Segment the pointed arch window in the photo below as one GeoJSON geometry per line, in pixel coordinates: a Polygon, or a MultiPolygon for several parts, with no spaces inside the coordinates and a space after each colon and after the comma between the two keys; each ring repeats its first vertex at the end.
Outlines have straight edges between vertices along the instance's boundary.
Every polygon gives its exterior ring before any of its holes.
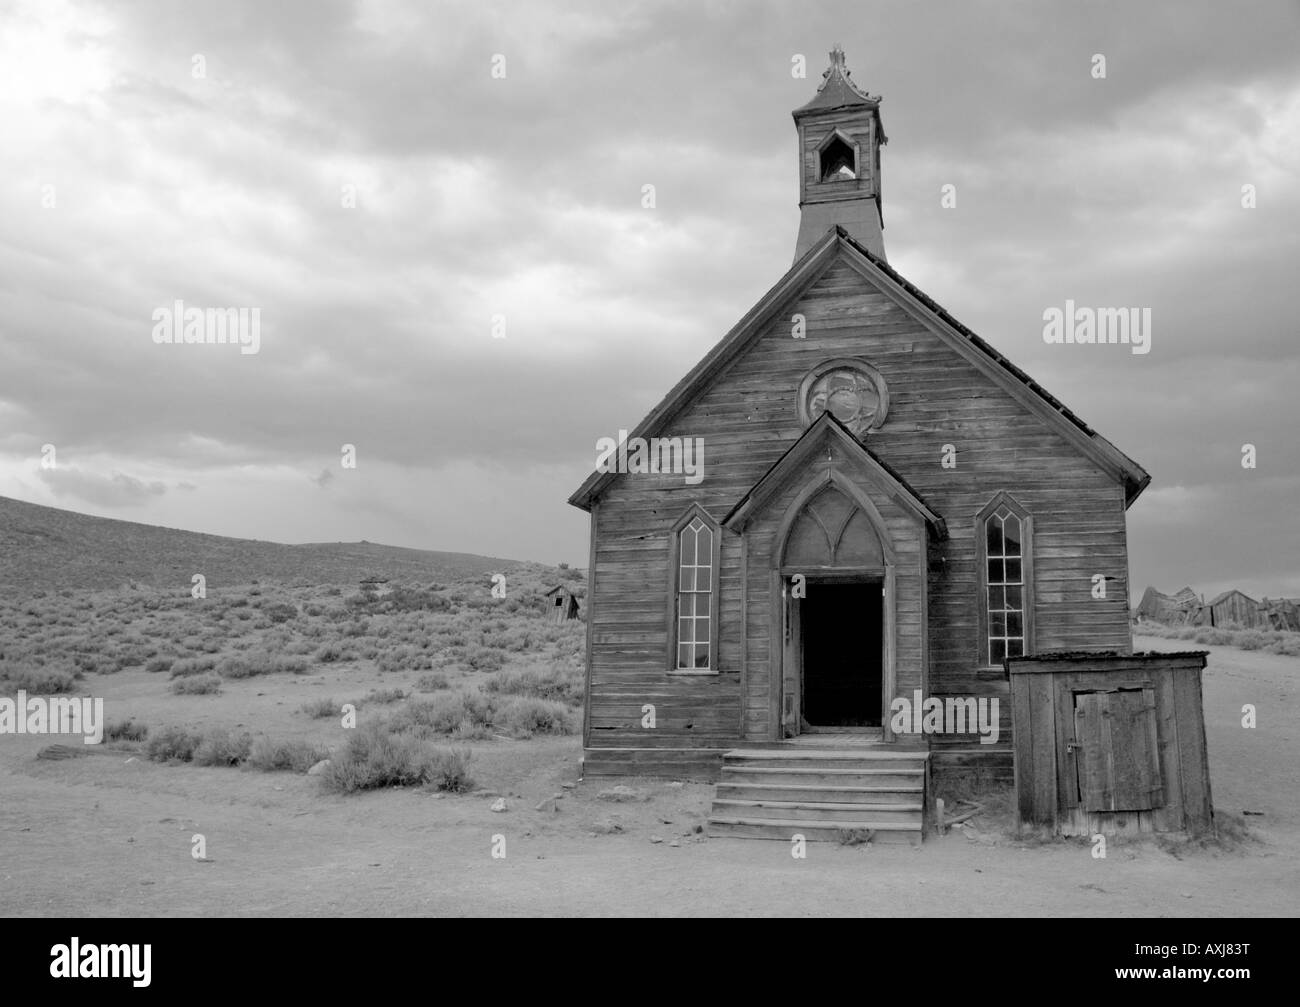
{"type": "Polygon", "coordinates": [[[1001,666],[1004,658],[1033,654],[1033,517],[1007,493],[999,493],[980,511],[976,521],[976,536],[980,585],[980,663],[986,666],[1001,666]]]}
{"type": "Polygon", "coordinates": [[[820,178],[822,182],[849,180],[856,178],[856,152],[852,146],[837,134],[820,150],[820,178]]]}
{"type": "Polygon", "coordinates": [[[677,672],[708,673],[718,672],[718,578],[721,542],[718,524],[699,506],[691,506],[672,529],[670,570],[672,579],[669,610],[671,614],[669,670],[677,672]]]}

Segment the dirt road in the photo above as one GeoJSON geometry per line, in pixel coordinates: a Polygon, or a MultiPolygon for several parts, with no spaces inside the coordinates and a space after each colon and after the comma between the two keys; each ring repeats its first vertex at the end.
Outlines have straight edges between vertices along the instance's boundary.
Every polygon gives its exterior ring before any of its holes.
{"type": "MultiPolygon", "coordinates": [[[[56,763],[34,758],[48,739],[10,736],[0,739],[0,913],[7,915],[745,915],[1292,916],[1300,905],[1300,824],[1294,798],[1300,767],[1300,660],[1214,648],[1205,682],[1205,705],[1216,811],[1222,816],[1262,811],[1249,819],[1260,840],[1227,852],[1184,847],[1169,853],[1154,843],[1112,843],[1104,860],[1094,859],[1088,843],[1024,844],[989,831],[958,832],[919,847],[809,845],[807,859],[795,860],[784,843],[704,839],[694,831],[707,814],[712,787],[632,781],[648,800],[612,803],[597,796],[615,780],[562,786],[576,779],[577,739],[502,742],[475,747],[475,776],[490,793],[439,797],[411,791],[340,797],[320,793],[317,779],[292,774],[158,765],[108,752],[56,763]],[[1260,725],[1252,731],[1240,727],[1242,703],[1256,704],[1260,725]],[[203,835],[208,862],[191,856],[194,835],[203,835]],[[538,802],[562,792],[557,811],[534,811],[538,802]],[[506,795],[508,811],[492,813],[493,791],[506,795]]],[[[158,679],[124,672],[89,684],[156,724],[160,708],[178,709],[179,697],[153,697],[158,679]]],[[[264,695],[268,718],[285,716],[273,693],[264,695]]],[[[1180,649],[1167,641],[1141,640],[1140,649],[1180,649]]],[[[223,720],[221,708],[209,704],[203,720],[223,720]]],[[[280,688],[310,699],[309,684],[280,688]]]]}

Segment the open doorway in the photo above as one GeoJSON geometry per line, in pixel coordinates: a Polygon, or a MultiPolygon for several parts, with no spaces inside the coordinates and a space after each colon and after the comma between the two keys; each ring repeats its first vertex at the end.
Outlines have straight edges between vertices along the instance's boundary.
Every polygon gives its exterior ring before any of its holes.
{"type": "Polygon", "coordinates": [[[806,731],[840,731],[882,727],[883,619],[882,581],[810,583],[806,598],[801,599],[799,616],[802,647],[801,712],[806,731]]]}

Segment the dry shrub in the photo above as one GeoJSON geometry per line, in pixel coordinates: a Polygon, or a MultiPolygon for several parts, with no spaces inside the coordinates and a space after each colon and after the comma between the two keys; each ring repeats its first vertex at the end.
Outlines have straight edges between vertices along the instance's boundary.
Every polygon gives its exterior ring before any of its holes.
{"type": "Polygon", "coordinates": [[[147,725],[135,723],[131,718],[111,723],[104,728],[104,741],[126,741],[137,742],[145,740],[148,735],[148,729],[147,725]]]}
{"type": "Polygon", "coordinates": [[[484,689],[491,693],[531,697],[575,705],[581,705],[584,688],[583,677],[580,670],[556,664],[544,669],[528,669],[500,671],[492,675],[484,684],[484,689]]]}
{"type": "Polygon", "coordinates": [[[575,719],[570,708],[561,703],[527,696],[513,696],[506,699],[495,711],[492,722],[495,727],[516,738],[529,738],[537,734],[552,735],[568,735],[575,732],[575,719]]]}
{"type": "Polygon", "coordinates": [[[148,740],[145,746],[145,754],[149,759],[160,762],[179,761],[190,762],[196,749],[202,742],[202,736],[178,727],[168,727],[154,734],[148,740]]]}
{"type": "Polygon", "coordinates": [[[191,695],[214,694],[221,692],[222,679],[216,674],[202,674],[175,679],[171,685],[171,691],[178,695],[191,695]]]}
{"type": "Polygon", "coordinates": [[[29,694],[58,694],[72,692],[76,686],[75,676],[71,673],[41,668],[31,668],[6,671],[0,685],[7,694],[22,690],[29,694]]]}
{"type": "Polygon", "coordinates": [[[259,652],[238,657],[230,657],[223,660],[216,670],[225,678],[240,679],[278,673],[305,673],[310,665],[304,658],[277,655],[265,652],[259,652]]]}
{"type": "Polygon", "coordinates": [[[192,760],[194,764],[204,766],[238,766],[248,759],[252,743],[251,736],[246,733],[236,736],[224,729],[218,728],[207,733],[194,751],[192,760]]]}
{"type": "Polygon", "coordinates": [[[314,719],[322,719],[341,713],[341,707],[331,696],[306,702],[301,708],[301,712],[314,719]]]}
{"type": "Polygon", "coordinates": [[[441,749],[411,734],[395,733],[383,724],[372,724],[356,731],[343,749],[331,762],[323,777],[328,788],[344,793],[388,787],[424,785],[436,790],[463,792],[474,786],[466,771],[471,757],[470,752],[441,749]]]}
{"type": "Polygon", "coordinates": [[[257,769],[265,771],[291,771],[304,773],[319,761],[329,758],[328,750],[302,740],[282,741],[263,737],[256,740],[246,761],[250,765],[257,769]]]}
{"type": "Polygon", "coordinates": [[[170,677],[175,678],[193,676],[212,671],[217,664],[214,658],[206,657],[202,658],[188,658],[174,662],[171,666],[170,677]]]}

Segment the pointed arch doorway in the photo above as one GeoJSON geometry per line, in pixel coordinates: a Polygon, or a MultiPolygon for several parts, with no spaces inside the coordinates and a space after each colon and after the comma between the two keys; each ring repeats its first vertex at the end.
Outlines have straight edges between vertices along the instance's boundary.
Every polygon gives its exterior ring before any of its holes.
{"type": "Polygon", "coordinates": [[[894,686],[894,614],[895,556],[884,521],[867,495],[839,472],[832,471],[802,491],[788,509],[777,538],[777,575],[781,585],[781,737],[790,738],[805,734],[860,734],[887,737],[887,713],[894,686]]]}

